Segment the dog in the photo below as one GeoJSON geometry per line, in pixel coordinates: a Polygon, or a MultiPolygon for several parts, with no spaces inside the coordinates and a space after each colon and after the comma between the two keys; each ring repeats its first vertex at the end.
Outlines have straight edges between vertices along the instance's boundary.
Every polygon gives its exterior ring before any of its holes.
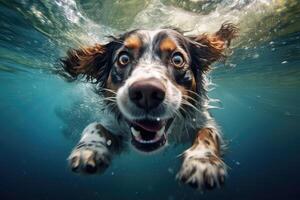
{"type": "Polygon", "coordinates": [[[212,34],[205,33],[194,36],[184,36],[183,32],[173,28],[164,28],[156,30],[145,30],[137,29],[116,37],[111,36],[107,44],[97,44],[93,46],[76,49],[71,49],[67,52],[67,56],[61,59],[61,74],[70,80],[83,79],[94,84],[96,92],[103,103],[103,119],[89,125],[84,129],[80,140],[71,153],[68,159],[72,171],[85,174],[101,173],[109,166],[114,155],[123,152],[125,140],[140,152],[150,153],[158,151],[167,146],[170,137],[182,138],[188,135],[193,137],[192,146],[182,153],[182,165],[176,176],[180,181],[200,190],[218,187],[223,184],[227,174],[226,164],[222,160],[222,152],[223,140],[218,127],[215,121],[208,112],[207,81],[206,77],[211,68],[211,64],[226,57],[225,53],[229,47],[231,42],[237,35],[238,29],[234,24],[224,23],[218,31],[212,34]]]}

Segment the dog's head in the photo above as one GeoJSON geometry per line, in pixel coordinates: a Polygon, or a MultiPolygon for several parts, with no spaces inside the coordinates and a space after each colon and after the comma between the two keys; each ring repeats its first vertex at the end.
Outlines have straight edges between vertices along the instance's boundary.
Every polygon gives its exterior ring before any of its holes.
{"type": "Polygon", "coordinates": [[[117,38],[113,38],[108,44],[103,45],[97,44],[92,47],[82,48],[78,50],[70,50],[67,57],[62,60],[64,70],[71,78],[75,79],[80,75],[91,81],[98,83],[103,90],[103,94],[109,102],[115,103],[116,108],[115,112],[119,112],[130,126],[132,135],[132,144],[138,149],[144,151],[153,151],[163,146],[166,142],[167,138],[165,133],[173,119],[175,117],[190,107],[194,106],[196,101],[201,101],[201,90],[203,93],[203,75],[209,68],[210,64],[224,57],[223,51],[229,46],[232,38],[236,36],[237,30],[235,26],[231,24],[223,24],[220,30],[213,34],[204,34],[196,36],[185,36],[179,31],[172,29],[162,29],[153,31],[145,30],[135,30],[127,33],[117,38]]]}

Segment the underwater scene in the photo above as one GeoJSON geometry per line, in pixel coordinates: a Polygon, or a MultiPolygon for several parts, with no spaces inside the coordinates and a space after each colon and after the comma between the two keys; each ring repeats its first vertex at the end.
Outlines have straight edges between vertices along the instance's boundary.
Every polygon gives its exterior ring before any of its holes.
{"type": "Polygon", "coordinates": [[[300,199],[299,171],[300,165],[300,1],[293,0],[127,0],[0,0],[0,126],[0,200],[58,200],[62,199],[95,200],[154,200],[194,200],[202,199],[221,200],[286,199],[293,200],[300,199]],[[172,27],[179,28],[189,34],[216,32],[225,21],[237,24],[240,36],[231,43],[231,56],[224,61],[214,63],[209,78],[208,96],[213,99],[210,111],[221,129],[226,145],[224,160],[228,167],[228,174],[223,187],[204,191],[196,190],[176,180],[176,175],[180,168],[182,160],[180,156],[184,150],[190,147],[190,143],[171,142],[161,151],[147,155],[138,152],[130,147],[123,153],[115,156],[110,166],[103,174],[89,175],[80,175],[72,172],[68,165],[67,157],[79,140],[83,129],[89,124],[105,117],[99,113],[98,96],[94,92],[90,83],[83,81],[69,82],[55,72],[60,65],[59,59],[66,56],[67,49],[108,42],[110,35],[117,35],[135,29],[155,29],[163,27],[172,27]]]}

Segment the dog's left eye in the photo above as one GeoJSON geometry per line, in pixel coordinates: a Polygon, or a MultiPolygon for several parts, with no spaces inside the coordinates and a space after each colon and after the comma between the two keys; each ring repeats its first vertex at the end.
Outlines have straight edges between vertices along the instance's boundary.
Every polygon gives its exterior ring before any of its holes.
{"type": "Polygon", "coordinates": [[[176,68],[181,68],[184,64],[185,62],[182,54],[178,52],[173,55],[171,60],[173,64],[176,68]]]}
{"type": "Polygon", "coordinates": [[[120,55],[118,59],[119,64],[124,67],[125,66],[130,62],[130,58],[129,55],[128,55],[125,53],[124,53],[120,55]]]}

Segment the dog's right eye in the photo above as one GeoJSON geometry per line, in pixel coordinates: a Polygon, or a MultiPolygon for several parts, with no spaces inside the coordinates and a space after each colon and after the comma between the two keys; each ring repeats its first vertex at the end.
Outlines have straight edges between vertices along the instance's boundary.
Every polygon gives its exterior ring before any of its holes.
{"type": "Polygon", "coordinates": [[[184,58],[182,54],[178,52],[174,53],[171,59],[172,62],[175,67],[179,69],[183,67],[185,63],[185,62],[184,58]]]}
{"type": "Polygon", "coordinates": [[[124,67],[130,62],[130,58],[128,54],[124,53],[122,55],[121,53],[118,59],[118,62],[120,66],[124,67]]]}

